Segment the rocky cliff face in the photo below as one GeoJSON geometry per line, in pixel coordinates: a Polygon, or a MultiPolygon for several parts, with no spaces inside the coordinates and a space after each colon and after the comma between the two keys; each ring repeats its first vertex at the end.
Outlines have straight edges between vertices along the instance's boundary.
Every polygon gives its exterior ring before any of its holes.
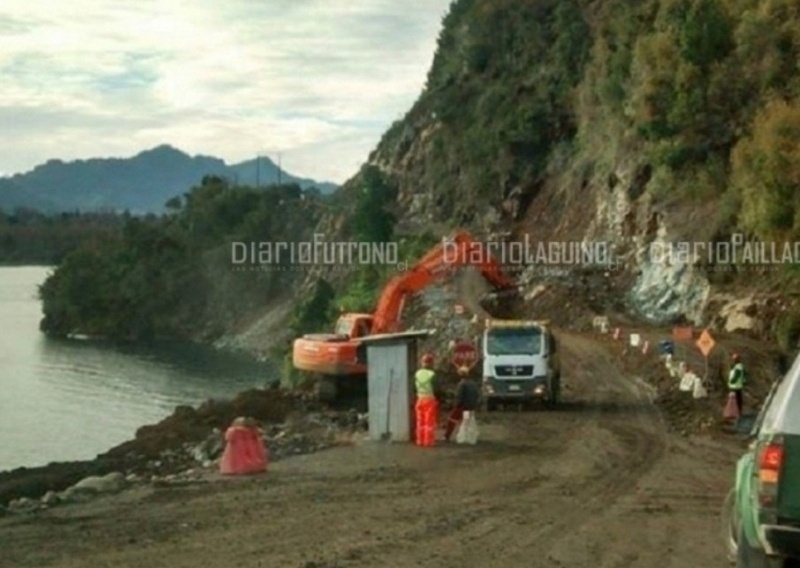
{"type": "Polygon", "coordinates": [[[743,196],[736,188],[737,167],[732,156],[745,142],[757,108],[769,94],[788,92],[797,79],[796,71],[752,95],[756,98],[737,107],[736,90],[744,84],[730,74],[737,64],[758,73],[780,36],[789,50],[800,49],[800,42],[781,31],[782,2],[774,2],[760,11],[746,2],[723,3],[712,0],[650,1],[641,3],[607,2],[600,6],[576,0],[459,1],[455,3],[445,22],[425,92],[403,120],[392,126],[369,159],[398,182],[399,233],[465,227],[486,239],[504,233],[511,241],[604,243],[613,253],[612,266],[527,263],[522,279],[532,311],[537,311],[532,297],[559,288],[575,302],[577,291],[586,313],[620,311],[658,324],[681,321],[730,329],[768,329],[756,316],[742,317],[743,311],[757,312],[755,304],[768,304],[796,289],[796,279],[775,283],[776,268],[762,272],[758,282],[745,271],[703,258],[707,250],[740,232],[765,239],[742,221],[743,196]],[[747,35],[752,17],[774,33],[756,53],[747,35]],[[704,130],[698,125],[713,115],[716,131],[704,130]],[[650,51],[654,49],[673,63],[671,70],[650,51]],[[697,254],[678,254],[681,246],[693,246],[697,254]],[[721,92],[715,82],[728,80],[730,91],[721,92]],[[688,103],[680,98],[697,94],[698,99],[688,103]]]}
{"type": "MultiPolygon", "coordinates": [[[[565,324],[587,323],[595,313],[641,319],[660,324],[683,322],[729,330],[746,329],[790,343],[800,335],[800,309],[793,291],[800,289],[796,276],[782,267],[748,270],[704,257],[704,251],[741,233],[751,239],[800,240],[800,225],[782,213],[781,204],[800,199],[800,168],[781,170],[781,183],[760,183],[756,163],[792,164],[784,149],[800,144],[800,132],[771,126],[800,118],[800,106],[792,102],[800,87],[800,75],[793,63],[800,54],[796,9],[790,1],[661,0],[590,2],[586,0],[456,0],[445,19],[424,92],[403,119],[391,126],[367,162],[380,169],[397,186],[396,197],[388,207],[395,217],[394,238],[428,232],[438,238],[460,227],[499,247],[528,242],[535,249],[562,246],[561,260],[542,257],[513,261],[524,296],[517,315],[548,315],[565,324]],[[565,261],[563,252],[568,243],[605,246],[606,257],[586,262],[565,261]],[[693,243],[701,243],[699,254],[666,254],[693,243]],[[776,98],[790,101],[776,109],[767,102],[776,98]]],[[[347,207],[327,216],[319,227],[330,238],[348,238],[347,207]]],[[[338,192],[344,203],[357,199],[363,182],[356,176],[338,192]]],[[[306,278],[305,290],[320,276],[347,285],[347,278],[319,269],[306,278]]]]}
{"type": "MultiPolygon", "coordinates": [[[[497,239],[501,234],[506,247],[511,242],[529,243],[529,255],[520,280],[525,288],[524,294],[529,297],[544,285],[561,286],[589,272],[599,272],[615,283],[602,293],[612,295],[595,308],[599,311],[614,307],[660,324],[682,318],[701,326],[706,320],[705,308],[712,290],[705,273],[693,263],[668,258],[667,251],[683,235],[685,208],[664,211],[648,191],[651,168],[633,163],[624,156],[606,172],[602,171],[578,180],[572,171],[555,171],[526,189],[518,185],[500,200],[482,199],[450,184],[440,188],[425,184],[427,168],[440,125],[432,118],[430,124],[416,128],[405,128],[405,136],[397,148],[379,147],[371,158],[373,163],[399,180],[398,205],[403,212],[397,230],[403,232],[437,229],[443,234],[457,227],[467,227],[484,238],[497,239]],[[543,245],[565,251],[574,242],[606,251],[609,266],[571,265],[536,256],[537,248],[543,245]],[[454,209],[459,209],[462,221],[446,218],[454,209]],[[672,224],[674,217],[682,221],[672,224]]],[[[460,175],[456,169],[454,180],[460,175]]]]}

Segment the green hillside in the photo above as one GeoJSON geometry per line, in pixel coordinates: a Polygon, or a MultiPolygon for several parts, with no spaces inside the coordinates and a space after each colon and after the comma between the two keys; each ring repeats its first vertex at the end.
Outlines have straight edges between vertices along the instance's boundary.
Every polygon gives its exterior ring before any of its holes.
{"type": "Polygon", "coordinates": [[[498,207],[516,189],[527,205],[547,179],[570,170],[586,191],[598,179],[609,175],[620,160],[633,160],[639,165],[643,185],[660,200],[719,201],[722,205],[712,222],[720,230],[741,229],[765,239],[800,239],[800,161],[800,106],[799,102],[800,4],[791,0],[664,0],[587,2],[580,0],[457,0],[446,17],[424,93],[408,115],[388,131],[373,158],[433,192],[436,218],[469,223],[485,205],[498,207]],[[427,133],[423,149],[419,147],[420,133],[427,133]],[[410,170],[396,168],[404,159],[410,170]]]}

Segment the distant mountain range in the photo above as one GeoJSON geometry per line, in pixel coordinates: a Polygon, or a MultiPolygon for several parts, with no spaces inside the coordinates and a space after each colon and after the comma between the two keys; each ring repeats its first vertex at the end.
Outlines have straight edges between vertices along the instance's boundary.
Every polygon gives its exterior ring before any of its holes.
{"type": "Polygon", "coordinates": [[[331,193],[337,188],[336,184],[297,177],[281,170],[269,158],[263,157],[231,165],[218,158],[207,156],[191,156],[168,145],[162,145],[129,158],[101,158],[66,162],[54,159],[36,167],[29,172],[0,179],[0,209],[10,211],[20,207],[30,208],[50,213],[68,211],[127,210],[135,214],[163,211],[166,202],[172,197],[186,193],[208,175],[223,176],[236,185],[265,186],[277,183],[296,183],[304,190],[315,186],[321,193],[331,193]]]}

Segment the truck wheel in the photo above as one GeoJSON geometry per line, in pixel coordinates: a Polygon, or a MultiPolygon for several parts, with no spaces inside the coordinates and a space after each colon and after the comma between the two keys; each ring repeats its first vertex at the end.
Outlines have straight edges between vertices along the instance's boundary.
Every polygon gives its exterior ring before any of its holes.
{"type": "Polygon", "coordinates": [[[492,412],[496,410],[497,408],[497,403],[496,401],[491,399],[487,399],[486,402],[486,408],[487,412],[492,412]]]}
{"type": "Polygon", "coordinates": [[[551,409],[556,408],[559,402],[560,398],[560,378],[556,377],[552,384],[551,390],[545,402],[546,408],[551,409]]]}
{"type": "Polygon", "coordinates": [[[752,547],[748,541],[744,532],[743,526],[740,522],[737,540],[737,545],[736,564],[737,568],[784,568],[785,564],[782,558],[768,557],[763,550],[752,547]]]}

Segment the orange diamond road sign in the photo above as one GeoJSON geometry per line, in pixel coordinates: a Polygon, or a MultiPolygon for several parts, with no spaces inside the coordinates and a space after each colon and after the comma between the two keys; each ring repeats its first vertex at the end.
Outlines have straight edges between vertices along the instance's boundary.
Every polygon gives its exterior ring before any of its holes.
{"type": "Polygon", "coordinates": [[[715,341],[706,328],[701,334],[696,343],[697,346],[704,356],[707,357],[715,345],[715,341]]]}

